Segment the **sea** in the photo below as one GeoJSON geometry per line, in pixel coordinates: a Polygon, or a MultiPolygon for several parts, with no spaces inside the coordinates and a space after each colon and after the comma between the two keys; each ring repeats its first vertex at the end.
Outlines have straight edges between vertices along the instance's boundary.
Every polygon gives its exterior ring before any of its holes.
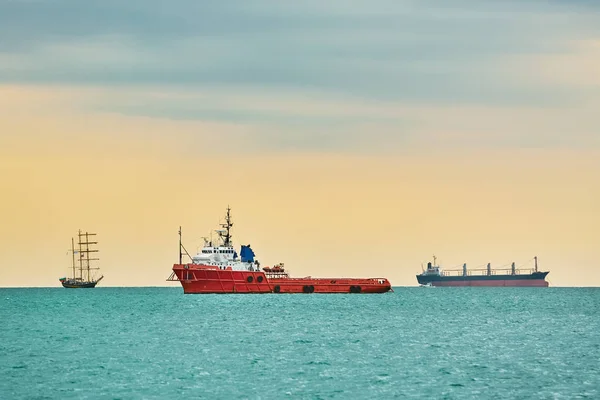
{"type": "Polygon", "coordinates": [[[382,294],[280,294],[184,295],[181,288],[98,288],[92,289],[35,288],[0,290],[0,399],[276,399],[287,398],[310,399],[553,399],[600,398],[600,288],[451,288],[395,287],[393,292],[382,294]]]}

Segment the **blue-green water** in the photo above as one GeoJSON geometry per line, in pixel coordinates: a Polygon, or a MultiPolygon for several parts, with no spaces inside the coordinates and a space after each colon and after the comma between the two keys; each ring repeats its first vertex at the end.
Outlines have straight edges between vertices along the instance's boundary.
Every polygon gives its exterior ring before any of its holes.
{"type": "Polygon", "coordinates": [[[133,398],[173,399],[186,397],[215,399],[334,398],[492,398],[497,399],[600,398],[600,289],[527,288],[396,288],[394,293],[378,295],[183,295],[181,288],[98,288],[91,290],[43,289],[0,289],[0,399],[133,398]]]}

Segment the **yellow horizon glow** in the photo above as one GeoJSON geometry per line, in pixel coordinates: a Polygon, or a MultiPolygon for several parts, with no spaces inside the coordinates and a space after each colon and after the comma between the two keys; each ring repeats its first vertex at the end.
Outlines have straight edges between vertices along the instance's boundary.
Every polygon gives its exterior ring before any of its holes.
{"type": "Polygon", "coordinates": [[[245,127],[237,124],[138,117],[78,110],[70,107],[89,95],[70,90],[9,86],[0,88],[0,186],[3,196],[0,210],[0,287],[59,286],[58,279],[69,271],[71,259],[66,252],[78,229],[98,233],[102,286],[179,286],[165,281],[177,259],[178,226],[183,226],[184,244],[193,253],[222,217],[228,204],[233,208],[235,246],[250,243],[264,266],[284,262],[295,276],[341,276],[386,277],[396,286],[416,285],[415,275],[434,252],[448,269],[464,262],[473,267],[490,262],[495,266],[539,257],[541,270],[548,270],[551,286],[600,286],[595,252],[600,236],[600,150],[594,149],[428,148],[424,145],[387,153],[277,152],[270,151],[236,152],[223,163],[223,152],[210,150],[225,145],[220,134],[245,135],[245,127]]]}

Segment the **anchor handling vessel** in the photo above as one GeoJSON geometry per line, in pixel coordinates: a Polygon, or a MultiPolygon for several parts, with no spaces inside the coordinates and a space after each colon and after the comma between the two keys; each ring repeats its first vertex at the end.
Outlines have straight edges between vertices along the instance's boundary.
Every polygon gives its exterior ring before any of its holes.
{"type": "Polygon", "coordinates": [[[255,254],[249,245],[241,245],[239,257],[233,246],[231,231],[233,224],[231,218],[230,208],[228,206],[224,224],[221,224],[222,229],[216,231],[219,237],[219,243],[214,243],[205,238],[203,249],[191,258],[181,241],[181,226],[179,230],[179,262],[173,265],[172,272],[167,281],[180,281],[185,294],[230,293],[383,293],[391,290],[391,283],[385,278],[316,278],[310,277],[292,278],[285,269],[283,263],[261,269],[259,261],[255,259],[255,254]],[[192,263],[182,263],[183,251],[191,259],[192,263]]]}
{"type": "Polygon", "coordinates": [[[435,255],[432,263],[428,261],[427,269],[420,274],[416,276],[419,284],[425,286],[477,286],[500,287],[548,287],[549,285],[545,279],[549,272],[538,271],[538,263],[537,257],[533,258],[534,264],[534,268],[523,269],[521,267],[517,269],[513,261],[510,268],[502,269],[492,269],[490,263],[487,264],[487,268],[477,269],[467,269],[467,265],[464,263],[462,269],[450,269],[444,270],[437,264],[435,255]]]}

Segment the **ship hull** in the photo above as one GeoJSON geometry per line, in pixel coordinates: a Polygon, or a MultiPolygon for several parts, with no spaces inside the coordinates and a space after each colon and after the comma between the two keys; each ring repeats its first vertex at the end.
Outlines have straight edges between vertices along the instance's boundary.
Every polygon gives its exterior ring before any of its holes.
{"type": "Polygon", "coordinates": [[[62,282],[62,286],[65,288],[95,288],[97,284],[97,282],[90,282],[71,284],[73,283],[62,282]]]}
{"type": "Polygon", "coordinates": [[[467,286],[482,287],[548,287],[549,285],[545,278],[548,272],[538,272],[527,275],[506,275],[474,276],[448,276],[426,275],[417,275],[418,283],[422,285],[430,284],[431,286],[444,287],[463,287],[467,286]]]}
{"type": "Polygon", "coordinates": [[[269,279],[263,271],[244,271],[224,270],[215,268],[194,265],[190,266],[175,264],[173,268],[174,273],[181,284],[185,294],[236,293],[303,293],[307,294],[314,293],[384,293],[391,290],[391,285],[387,279],[381,278],[275,278],[269,279]]]}

